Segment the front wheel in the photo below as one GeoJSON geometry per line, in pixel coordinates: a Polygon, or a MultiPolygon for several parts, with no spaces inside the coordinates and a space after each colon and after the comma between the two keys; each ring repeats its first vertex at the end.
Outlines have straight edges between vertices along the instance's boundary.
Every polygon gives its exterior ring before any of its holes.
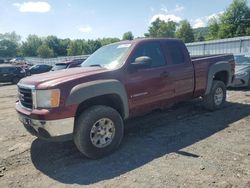
{"type": "Polygon", "coordinates": [[[107,106],[99,106],[93,106],[86,110],[81,113],[76,119],[74,131],[74,141],[76,146],[79,150],[81,152],[86,156],[94,159],[103,157],[111,153],[118,148],[120,144],[123,137],[123,121],[119,113],[114,109],[107,106]]]}
{"type": "Polygon", "coordinates": [[[210,93],[203,98],[204,100],[204,107],[209,110],[212,111],[222,108],[224,106],[226,99],[226,88],[225,84],[221,81],[214,80],[212,84],[212,87],[210,93]]]}

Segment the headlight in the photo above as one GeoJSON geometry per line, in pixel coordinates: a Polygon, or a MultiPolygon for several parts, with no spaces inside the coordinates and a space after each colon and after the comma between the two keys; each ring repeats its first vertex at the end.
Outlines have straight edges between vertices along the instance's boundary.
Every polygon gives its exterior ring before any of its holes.
{"type": "Polygon", "coordinates": [[[53,89],[51,90],[33,90],[32,95],[33,100],[33,104],[34,108],[54,108],[59,106],[60,100],[60,90],[58,89],[53,89]]]}
{"type": "Polygon", "coordinates": [[[245,72],[240,72],[235,74],[237,75],[235,76],[240,77],[245,76],[249,73],[245,72]]]}

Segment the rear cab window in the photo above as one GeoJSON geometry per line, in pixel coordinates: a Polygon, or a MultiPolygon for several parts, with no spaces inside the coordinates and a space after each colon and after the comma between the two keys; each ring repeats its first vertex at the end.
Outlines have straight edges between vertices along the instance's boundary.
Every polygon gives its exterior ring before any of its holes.
{"type": "Polygon", "coordinates": [[[165,47],[165,53],[167,56],[167,58],[172,65],[180,65],[188,63],[186,59],[188,59],[189,58],[185,58],[185,54],[180,42],[176,41],[172,40],[174,41],[169,41],[165,42],[164,49],[165,47]]]}

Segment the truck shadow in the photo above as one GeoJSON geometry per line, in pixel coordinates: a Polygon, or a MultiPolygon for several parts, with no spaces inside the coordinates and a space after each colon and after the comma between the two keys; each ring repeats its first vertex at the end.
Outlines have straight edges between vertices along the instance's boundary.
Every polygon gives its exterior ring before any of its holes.
{"type": "Polygon", "coordinates": [[[109,156],[98,160],[91,160],[86,158],[79,153],[72,141],[63,143],[54,143],[42,141],[37,139],[32,143],[31,152],[31,158],[34,165],[41,172],[55,180],[67,184],[74,184],[87,185],[101,181],[118,177],[126,173],[142,166],[157,158],[170,155],[170,153],[176,153],[176,155],[183,155],[187,157],[192,157],[197,158],[203,153],[189,153],[181,150],[214,134],[230,126],[235,122],[249,115],[250,115],[250,105],[235,103],[227,103],[225,108],[215,112],[207,112],[195,100],[184,104],[180,104],[168,110],[153,113],[125,122],[126,127],[124,139],[120,149],[109,156]]]}

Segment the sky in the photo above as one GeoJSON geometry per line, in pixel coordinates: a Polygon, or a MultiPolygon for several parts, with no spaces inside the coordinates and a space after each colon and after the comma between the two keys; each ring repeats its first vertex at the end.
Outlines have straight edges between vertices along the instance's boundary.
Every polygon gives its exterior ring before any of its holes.
{"type": "Polygon", "coordinates": [[[206,26],[209,18],[222,14],[233,0],[145,0],[127,0],[125,1],[113,0],[43,0],[36,1],[34,0],[0,0],[0,33],[10,32],[14,31],[21,36],[23,41],[30,34],[35,34],[39,36],[43,36],[54,35],[60,38],[81,39],[94,39],[108,37],[116,37],[121,38],[124,32],[131,31],[135,37],[139,37],[146,33],[151,22],[158,18],[166,21],[171,20],[178,22],[182,20],[187,19],[191,24],[193,28],[206,26]]]}

